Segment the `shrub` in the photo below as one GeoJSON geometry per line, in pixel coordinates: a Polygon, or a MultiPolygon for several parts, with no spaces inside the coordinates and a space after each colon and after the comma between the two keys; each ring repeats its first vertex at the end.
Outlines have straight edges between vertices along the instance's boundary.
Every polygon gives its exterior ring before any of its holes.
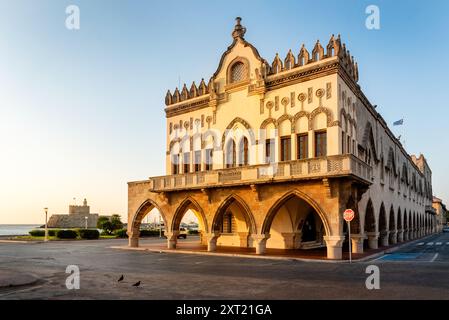
{"type": "Polygon", "coordinates": [[[56,235],[59,230],[60,229],[48,229],[48,235],[51,236],[56,236],[56,235]]]}
{"type": "Polygon", "coordinates": [[[58,230],[56,234],[57,238],[62,239],[75,239],[78,237],[78,233],[74,230],[58,230]]]}
{"type": "Polygon", "coordinates": [[[118,229],[120,230],[115,230],[114,233],[118,238],[126,238],[128,237],[127,233],[127,229],[118,229]]]}
{"type": "Polygon", "coordinates": [[[45,236],[45,230],[37,229],[29,231],[29,234],[32,236],[37,237],[41,237],[45,236]]]}
{"type": "Polygon", "coordinates": [[[194,235],[198,235],[199,233],[199,231],[197,230],[188,230],[188,234],[194,235]]]}
{"type": "Polygon", "coordinates": [[[82,239],[99,239],[100,234],[98,230],[96,229],[80,229],[79,228],[78,233],[82,239]]]}

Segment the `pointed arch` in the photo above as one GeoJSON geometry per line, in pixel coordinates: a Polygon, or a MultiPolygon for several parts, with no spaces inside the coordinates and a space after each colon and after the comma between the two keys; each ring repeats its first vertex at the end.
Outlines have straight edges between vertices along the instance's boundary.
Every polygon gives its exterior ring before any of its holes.
{"type": "Polygon", "coordinates": [[[197,217],[197,218],[201,219],[200,224],[202,223],[207,234],[208,230],[207,220],[202,208],[196,200],[190,196],[186,197],[176,209],[172,222],[171,227],[171,232],[179,230],[180,223],[187,210],[192,209],[197,217]]]}
{"type": "Polygon", "coordinates": [[[390,147],[388,153],[388,155],[386,167],[396,175],[397,175],[396,164],[395,159],[394,152],[392,147],[390,147]]]}
{"type": "Polygon", "coordinates": [[[236,167],[237,163],[237,153],[235,140],[233,138],[229,138],[225,146],[225,151],[224,164],[226,168],[236,167]]]}
{"type": "Polygon", "coordinates": [[[379,232],[384,232],[388,231],[387,224],[387,220],[385,208],[384,204],[382,201],[379,211],[379,220],[378,218],[379,224],[379,232]]]}
{"type": "Polygon", "coordinates": [[[254,234],[257,232],[257,228],[255,220],[249,207],[246,203],[242,198],[235,194],[231,194],[221,203],[216,212],[213,219],[211,227],[211,232],[219,231],[220,227],[220,223],[223,216],[228,208],[235,202],[244,214],[245,220],[250,234],[254,234]]]}
{"type": "Polygon", "coordinates": [[[239,166],[245,165],[245,166],[249,164],[249,147],[248,140],[246,136],[242,136],[238,144],[238,157],[237,162],[239,166]]]}
{"type": "Polygon", "coordinates": [[[389,231],[395,231],[396,229],[396,223],[395,212],[393,206],[394,205],[391,205],[389,215],[389,231]]]}
{"type": "Polygon", "coordinates": [[[328,108],[321,106],[322,107],[318,107],[311,112],[309,116],[309,130],[313,130],[313,121],[316,116],[321,113],[325,113],[327,121],[327,127],[336,126],[334,125],[339,125],[339,121],[333,121],[333,117],[332,113],[328,108]]]}
{"type": "Polygon", "coordinates": [[[404,224],[403,218],[400,207],[398,207],[397,220],[397,229],[399,230],[403,230],[404,228],[403,224],[404,224]]]}
{"type": "Polygon", "coordinates": [[[295,190],[290,191],[285,194],[276,201],[268,211],[263,223],[261,230],[261,234],[268,234],[270,230],[273,220],[277,212],[282,206],[288,200],[293,197],[297,197],[303,200],[313,208],[322,220],[325,230],[326,235],[330,235],[331,231],[330,226],[325,213],[321,207],[310,197],[304,193],[300,191],[295,189],[295,190]]]}
{"type": "Polygon", "coordinates": [[[165,224],[167,222],[165,213],[157,203],[151,199],[147,199],[142,203],[136,211],[132,218],[131,224],[132,228],[132,230],[137,231],[140,229],[140,225],[143,219],[149,212],[155,208],[158,210],[165,224]]]}
{"type": "Polygon", "coordinates": [[[376,221],[373,204],[371,199],[369,199],[366,206],[365,215],[365,231],[368,232],[376,232],[376,221]]]}
{"type": "Polygon", "coordinates": [[[364,132],[361,145],[366,151],[370,146],[373,151],[374,159],[376,160],[376,164],[379,160],[377,153],[377,150],[375,141],[372,127],[371,122],[367,121],[364,132]]]}
{"type": "Polygon", "coordinates": [[[279,128],[280,124],[284,121],[289,121],[291,123],[293,119],[293,117],[287,114],[283,114],[283,115],[279,117],[276,121],[276,127],[279,128]]]}
{"type": "Polygon", "coordinates": [[[293,116],[292,120],[292,133],[296,133],[296,126],[299,119],[303,117],[306,117],[307,119],[308,120],[310,116],[310,113],[306,111],[301,111],[297,113],[293,116]]]}
{"type": "Polygon", "coordinates": [[[269,124],[273,124],[276,130],[278,127],[277,128],[277,123],[276,119],[272,118],[268,118],[264,120],[260,126],[260,129],[266,129],[266,128],[269,124]]]}
{"type": "Polygon", "coordinates": [[[251,145],[255,145],[256,141],[254,133],[254,130],[253,130],[248,122],[240,117],[236,117],[230,122],[226,128],[225,132],[223,132],[222,139],[222,146],[224,146],[226,138],[226,137],[229,132],[235,125],[239,123],[240,124],[246,129],[247,133],[248,137],[249,135],[251,145]]]}

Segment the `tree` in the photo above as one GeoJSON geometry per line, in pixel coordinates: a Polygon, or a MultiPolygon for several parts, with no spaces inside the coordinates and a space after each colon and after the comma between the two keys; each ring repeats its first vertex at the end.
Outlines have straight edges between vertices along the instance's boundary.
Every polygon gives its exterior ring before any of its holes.
{"type": "Polygon", "coordinates": [[[112,234],[113,230],[113,225],[110,220],[109,217],[102,216],[101,218],[100,216],[97,222],[97,228],[101,229],[107,234],[112,234]]]}
{"type": "Polygon", "coordinates": [[[110,235],[111,234],[116,230],[124,228],[123,227],[123,223],[121,222],[120,215],[115,214],[110,217],[104,216],[99,217],[98,221],[97,222],[97,228],[102,229],[105,233],[110,235]]]}
{"type": "Polygon", "coordinates": [[[116,214],[113,214],[110,220],[112,225],[112,229],[115,230],[122,229],[123,227],[123,222],[122,224],[120,215],[116,214]]]}

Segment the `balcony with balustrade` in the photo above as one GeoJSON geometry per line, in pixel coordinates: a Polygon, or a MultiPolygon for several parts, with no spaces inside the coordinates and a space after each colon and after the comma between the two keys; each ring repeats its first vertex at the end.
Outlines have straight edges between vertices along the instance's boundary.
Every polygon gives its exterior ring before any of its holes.
{"type": "Polygon", "coordinates": [[[150,191],[155,192],[165,192],[195,189],[201,189],[245,185],[251,185],[297,181],[319,179],[349,177],[354,179],[363,184],[370,185],[373,180],[372,168],[366,163],[351,154],[340,155],[289,161],[272,164],[267,164],[237,167],[183,174],[154,177],[149,178],[150,191]]]}

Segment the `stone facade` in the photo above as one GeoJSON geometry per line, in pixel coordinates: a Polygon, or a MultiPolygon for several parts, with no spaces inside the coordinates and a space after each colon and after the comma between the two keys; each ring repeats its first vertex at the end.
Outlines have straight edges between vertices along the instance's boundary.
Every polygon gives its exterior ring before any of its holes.
{"type": "Polygon", "coordinates": [[[343,242],[348,240],[347,224],[343,222],[342,211],[351,207],[357,214],[351,225],[353,251],[357,252],[419,237],[436,231],[435,212],[431,207],[432,197],[431,171],[424,157],[409,156],[357,84],[359,78],[357,64],[339,37],[332,36],[324,49],[318,40],[310,54],[303,45],[296,57],[290,50],[284,60],[277,53],[271,65],[261,57],[256,48],[244,39],[246,31],[238,19],[232,35],[233,41],[221,58],[217,69],[209,81],[167,92],[165,101],[167,126],[166,175],[128,184],[128,230],[130,246],[137,246],[140,223],[145,215],[156,206],[167,225],[168,248],[175,248],[180,221],[187,210],[194,212],[198,218],[202,235],[201,240],[212,251],[218,246],[252,247],[261,255],[267,248],[293,249],[326,246],[329,259],[341,259],[343,242]]]}

